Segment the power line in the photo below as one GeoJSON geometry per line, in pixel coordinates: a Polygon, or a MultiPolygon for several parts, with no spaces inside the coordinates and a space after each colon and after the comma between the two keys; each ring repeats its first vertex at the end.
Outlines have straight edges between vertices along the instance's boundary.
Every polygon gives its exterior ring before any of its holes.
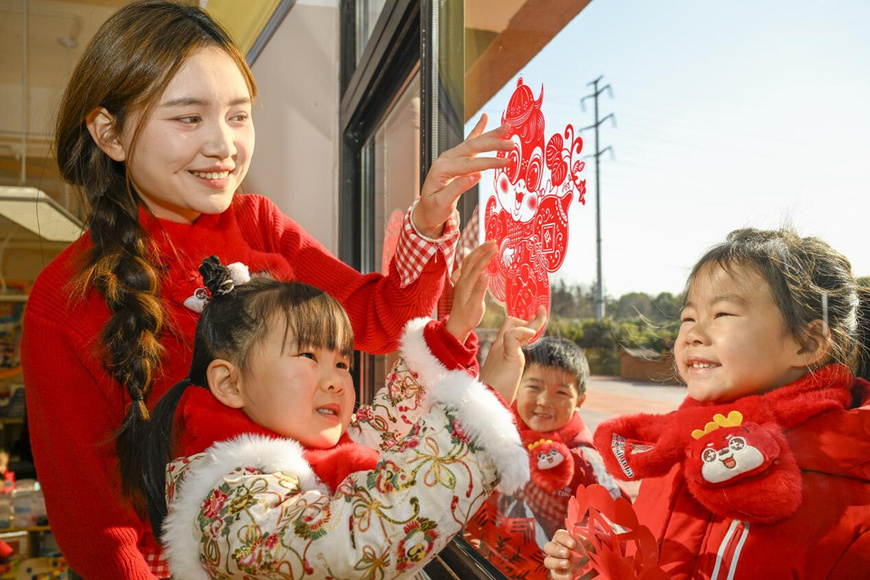
{"type": "Polygon", "coordinates": [[[613,154],[612,146],[600,150],[599,131],[599,126],[609,118],[615,127],[617,121],[612,113],[600,120],[599,115],[598,97],[605,89],[613,99],[612,89],[609,84],[599,88],[598,83],[603,79],[603,74],[587,85],[593,85],[593,93],[580,99],[581,110],[585,110],[583,102],[591,97],[594,101],[594,108],[595,122],[591,125],[579,130],[581,132],[594,127],[595,141],[595,151],[593,155],[595,159],[595,171],[596,175],[595,184],[596,220],[596,242],[597,274],[595,304],[595,319],[599,321],[603,319],[605,314],[605,306],[603,294],[602,262],[601,253],[601,216],[600,191],[601,177],[599,161],[601,154],[609,150],[613,154]]]}

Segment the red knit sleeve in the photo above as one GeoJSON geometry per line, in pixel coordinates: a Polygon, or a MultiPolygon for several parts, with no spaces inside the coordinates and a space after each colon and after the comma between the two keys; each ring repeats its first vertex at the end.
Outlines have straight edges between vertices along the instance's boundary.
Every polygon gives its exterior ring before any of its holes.
{"type": "MultiPolygon", "coordinates": [[[[428,322],[424,329],[424,338],[430,351],[447,370],[464,370],[472,376],[477,377],[479,373],[479,364],[477,360],[477,354],[479,346],[476,334],[472,332],[464,344],[446,330],[447,317],[441,320],[428,322]]],[[[507,409],[512,411],[511,407],[497,391],[489,385],[485,385],[488,391],[493,394],[500,403],[507,409]]]]}
{"type": "Polygon", "coordinates": [[[245,235],[259,237],[259,244],[267,251],[279,253],[286,257],[295,270],[297,279],[321,288],[340,301],[347,311],[355,333],[355,347],[368,353],[385,353],[395,350],[406,322],[414,318],[432,315],[442,288],[446,269],[443,256],[438,253],[426,264],[419,279],[403,288],[393,261],[388,276],[375,273],[363,275],[342,262],[292,220],[283,214],[267,198],[246,194],[244,202],[238,205],[236,211],[238,223],[245,235]]]}
{"type": "Polygon", "coordinates": [[[145,529],[133,511],[121,503],[112,434],[122,411],[100,383],[102,372],[83,362],[90,348],[73,334],[72,327],[82,321],[65,318],[66,312],[45,316],[52,306],[41,299],[38,284],[31,296],[25,317],[21,349],[30,435],[38,477],[43,489],[50,526],[61,550],[71,567],[84,578],[119,579],[155,579],[136,545],[145,529]]]}
{"type": "Polygon", "coordinates": [[[464,344],[460,343],[458,339],[446,330],[447,317],[441,320],[429,322],[424,329],[424,338],[433,355],[449,370],[456,370],[461,369],[465,370],[471,375],[476,377],[479,372],[479,365],[476,357],[478,349],[478,340],[476,334],[471,333],[464,344]]]}

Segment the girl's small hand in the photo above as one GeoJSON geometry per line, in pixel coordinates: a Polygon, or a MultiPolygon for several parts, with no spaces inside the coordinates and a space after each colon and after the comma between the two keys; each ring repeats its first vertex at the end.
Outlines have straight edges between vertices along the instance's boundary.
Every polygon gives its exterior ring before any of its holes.
{"type": "Polygon", "coordinates": [[[550,577],[553,580],[573,580],[583,562],[571,556],[571,550],[574,549],[576,543],[570,536],[566,530],[562,529],[557,531],[551,541],[546,543],[543,548],[546,555],[544,561],[544,565],[550,572],[550,577]]]}
{"type": "Polygon", "coordinates": [[[534,318],[527,322],[515,317],[506,317],[499,330],[480,372],[480,380],[497,391],[509,405],[513,402],[524,370],[525,358],[522,349],[537,333],[547,322],[547,309],[541,306],[534,318]]]}
{"type": "Polygon", "coordinates": [[[445,326],[446,330],[456,337],[460,342],[465,343],[469,335],[480,322],[486,309],[484,300],[489,278],[486,272],[486,267],[495,255],[497,247],[495,242],[487,241],[473,250],[464,258],[461,268],[454,273],[454,292],[453,303],[450,316],[445,326]]]}
{"type": "Polygon", "coordinates": [[[508,137],[510,126],[504,125],[484,134],[488,115],[483,114],[477,124],[464,141],[455,147],[444,152],[433,162],[421,188],[420,200],[412,213],[411,219],[418,232],[429,238],[438,238],[443,232],[444,224],[455,210],[460,195],[472,187],[480,180],[482,171],[506,166],[508,162],[507,158],[485,157],[476,157],[480,154],[495,151],[508,151],[515,147],[508,137]]]}

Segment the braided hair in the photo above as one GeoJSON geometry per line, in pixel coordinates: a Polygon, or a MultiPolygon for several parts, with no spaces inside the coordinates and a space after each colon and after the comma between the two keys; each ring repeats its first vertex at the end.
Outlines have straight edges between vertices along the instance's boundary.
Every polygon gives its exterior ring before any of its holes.
{"type": "Polygon", "coordinates": [[[107,371],[125,390],[131,402],[115,438],[124,490],[130,492],[125,483],[134,479],[141,470],[138,447],[140,433],[149,416],[147,404],[153,379],[160,368],[163,353],[160,338],[164,323],[164,311],[159,297],[160,283],[149,236],[138,221],[142,201],[131,182],[126,165],[107,156],[88,133],[87,118],[102,107],[115,119],[110,136],[117,137],[132,129],[132,145],[166,87],[190,55],[204,47],[218,47],[234,59],[245,79],[252,99],[257,91],[250,69],[224,29],[199,8],[163,0],[133,2],[117,11],[104,23],[85,50],[72,75],[62,101],[56,127],[57,162],[62,178],[82,192],[93,249],[87,254],[73,283],[72,296],[82,298],[94,288],[104,299],[111,315],[99,338],[107,371]],[[137,114],[138,125],[126,127],[137,114]]]}

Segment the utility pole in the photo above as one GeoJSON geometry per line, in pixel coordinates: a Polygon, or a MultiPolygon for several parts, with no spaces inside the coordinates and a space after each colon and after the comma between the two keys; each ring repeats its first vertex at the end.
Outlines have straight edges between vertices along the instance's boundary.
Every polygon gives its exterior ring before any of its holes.
{"type": "Polygon", "coordinates": [[[598,98],[600,94],[606,90],[613,99],[612,89],[609,84],[599,88],[599,82],[603,79],[603,74],[587,85],[593,86],[593,93],[582,98],[580,102],[581,109],[585,111],[583,102],[591,97],[594,101],[594,108],[595,122],[591,125],[580,130],[582,132],[594,127],[595,141],[595,153],[594,151],[596,177],[595,182],[596,228],[596,241],[597,273],[595,303],[595,321],[603,320],[605,313],[605,307],[603,289],[601,246],[601,219],[600,186],[601,182],[600,163],[600,156],[608,150],[613,154],[612,146],[600,150],[599,133],[599,126],[610,118],[615,128],[616,124],[615,116],[611,113],[599,120],[599,111],[598,98]]]}

